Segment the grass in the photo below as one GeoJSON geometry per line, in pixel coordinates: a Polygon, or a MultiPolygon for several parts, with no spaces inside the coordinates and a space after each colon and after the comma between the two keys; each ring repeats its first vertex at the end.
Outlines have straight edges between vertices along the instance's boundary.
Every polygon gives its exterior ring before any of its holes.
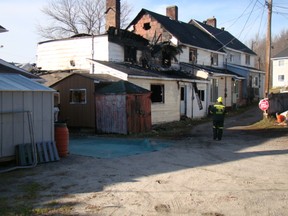
{"type": "Polygon", "coordinates": [[[69,215],[75,203],[66,203],[64,204],[54,201],[44,205],[43,207],[35,207],[34,205],[41,197],[41,192],[49,188],[45,186],[36,182],[31,182],[29,183],[23,184],[19,186],[19,191],[17,195],[13,195],[9,194],[9,197],[0,197],[0,215],[11,216],[15,216],[15,215],[19,216],[42,215],[69,215]]]}

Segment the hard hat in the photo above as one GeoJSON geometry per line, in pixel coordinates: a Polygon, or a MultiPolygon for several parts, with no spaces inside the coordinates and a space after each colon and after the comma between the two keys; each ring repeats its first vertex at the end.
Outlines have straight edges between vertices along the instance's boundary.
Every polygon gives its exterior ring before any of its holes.
{"type": "Polygon", "coordinates": [[[218,97],[217,102],[222,103],[223,102],[223,98],[222,97],[218,97]]]}

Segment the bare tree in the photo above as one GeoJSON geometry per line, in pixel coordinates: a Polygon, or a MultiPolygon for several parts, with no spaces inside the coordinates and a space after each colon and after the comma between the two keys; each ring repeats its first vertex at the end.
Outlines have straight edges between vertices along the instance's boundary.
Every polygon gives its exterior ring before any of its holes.
{"type": "MultiPolygon", "coordinates": [[[[261,70],[265,70],[265,57],[266,47],[265,49],[266,43],[266,39],[265,37],[259,38],[258,36],[254,36],[256,37],[250,42],[253,46],[252,45],[252,49],[258,56],[258,62],[257,69],[259,65],[260,67],[261,70]]],[[[271,57],[275,56],[277,54],[283,50],[288,47],[288,29],[284,30],[283,30],[277,35],[273,36],[272,40],[271,49],[271,57]]]]}
{"type": "MultiPolygon", "coordinates": [[[[37,30],[40,36],[49,39],[55,39],[69,37],[80,33],[97,35],[103,33],[105,30],[105,22],[106,0],[51,0],[44,8],[43,6],[42,12],[52,21],[47,25],[38,25],[37,30]]],[[[133,8],[125,1],[121,4],[121,28],[128,24],[129,16],[133,8]]]]}

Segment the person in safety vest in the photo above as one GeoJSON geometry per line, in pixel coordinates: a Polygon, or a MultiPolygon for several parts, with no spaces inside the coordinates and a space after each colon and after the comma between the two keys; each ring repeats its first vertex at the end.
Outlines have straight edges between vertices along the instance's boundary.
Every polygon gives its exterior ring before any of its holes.
{"type": "Polygon", "coordinates": [[[226,108],[223,104],[223,99],[224,98],[220,97],[216,100],[218,101],[212,106],[210,110],[210,114],[212,114],[213,124],[213,139],[216,140],[216,139],[220,140],[222,139],[224,123],[224,119],[226,112],[226,108]]]}

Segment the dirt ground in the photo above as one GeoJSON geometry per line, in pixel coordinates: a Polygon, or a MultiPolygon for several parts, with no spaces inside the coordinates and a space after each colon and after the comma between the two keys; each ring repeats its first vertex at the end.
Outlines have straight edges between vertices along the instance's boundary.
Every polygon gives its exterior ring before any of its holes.
{"type": "Polygon", "coordinates": [[[230,216],[257,215],[266,216],[288,216],[288,153],[287,130],[270,129],[266,130],[252,130],[247,126],[262,119],[262,112],[256,107],[240,115],[226,119],[223,141],[212,141],[212,134],[211,123],[205,123],[191,129],[191,135],[182,139],[174,140],[171,147],[154,152],[113,159],[100,159],[89,157],[71,155],[56,162],[41,164],[32,169],[18,170],[12,172],[0,174],[0,215],[6,215],[20,213],[24,215],[60,215],[139,216],[169,215],[230,216]]]}

